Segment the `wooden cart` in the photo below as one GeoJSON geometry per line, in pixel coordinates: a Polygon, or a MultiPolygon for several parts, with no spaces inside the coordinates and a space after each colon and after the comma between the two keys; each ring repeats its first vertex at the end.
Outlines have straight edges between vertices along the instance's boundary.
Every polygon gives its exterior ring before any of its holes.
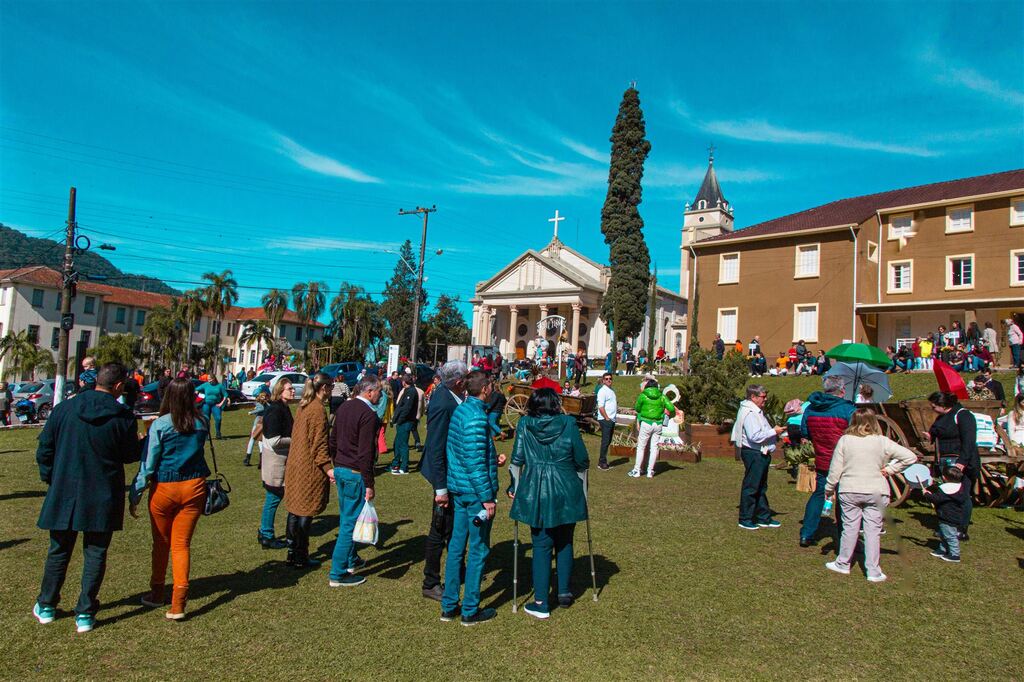
{"type": "MultiPolygon", "coordinates": [[[[857,405],[875,410],[884,434],[893,440],[914,451],[922,462],[929,464],[933,470],[933,477],[938,475],[939,456],[934,445],[923,437],[937,417],[928,400],[905,400],[896,402],[857,405]]],[[[979,448],[981,471],[973,492],[974,502],[980,506],[996,506],[1004,502],[1011,493],[1016,477],[1024,474],[1024,450],[1013,445],[1004,429],[996,421],[995,430],[1001,444],[995,448],[979,448]]],[[[891,491],[890,504],[899,505],[906,501],[912,489],[901,474],[888,478],[891,491]]],[[[1000,404],[995,401],[962,401],[961,405],[972,412],[989,415],[995,421],[1000,414],[1000,404]]]]}
{"type": "MultiPolygon", "coordinates": [[[[581,429],[593,433],[599,430],[599,424],[596,419],[596,395],[591,394],[580,396],[560,395],[563,413],[574,416],[581,429]]],[[[513,383],[509,389],[509,396],[504,413],[506,422],[514,431],[520,417],[526,414],[527,402],[534,389],[529,384],[513,383]]]]}

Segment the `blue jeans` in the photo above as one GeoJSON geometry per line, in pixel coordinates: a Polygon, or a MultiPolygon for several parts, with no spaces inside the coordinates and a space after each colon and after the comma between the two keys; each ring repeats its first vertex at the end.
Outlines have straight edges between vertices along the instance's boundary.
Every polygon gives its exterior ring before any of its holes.
{"type": "Polygon", "coordinates": [[[393,443],[393,449],[394,453],[391,465],[391,469],[399,469],[403,471],[408,471],[409,465],[409,438],[415,424],[414,422],[407,422],[396,425],[395,430],[395,437],[393,443]]]}
{"type": "Polygon", "coordinates": [[[534,591],[534,599],[538,604],[541,611],[549,611],[548,595],[550,590],[551,562],[552,553],[554,550],[556,565],[558,596],[571,596],[570,579],[573,566],[573,537],[575,524],[567,524],[551,528],[531,528],[533,554],[532,559],[532,567],[534,591]]]}
{"type": "Polygon", "coordinates": [[[768,523],[771,519],[771,514],[766,495],[768,468],[771,462],[771,455],[764,455],[757,449],[741,448],[741,457],[744,463],[745,469],[741,490],[739,517],[740,523],[768,523]]]}
{"type": "MultiPolygon", "coordinates": [[[[817,532],[820,522],[825,500],[824,494],[827,481],[828,471],[816,470],[816,487],[806,505],[799,539],[806,540],[813,540],[817,532]]],[[[835,517],[836,526],[841,538],[842,532],[841,515],[836,512],[835,517]]],[[[838,510],[838,504],[833,508],[838,510]]]]}
{"type": "Polygon", "coordinates": [[[215,433],[216,437],[221,438],[222,409],[219,405],[210,403],[203,403],[202,408],[202,412],[207,421],[211,423],[215,426],[215,433]]]}
{"type": "Polygon", "coordinates": [[[261,520],[260,533],[261,537],[268,539],[276,538],[274,529],[276,514],[277,510],[283,498],[284,492],[283,487],[273,487],[264,485],[266,492],[261,520]]]}
{"type": "Polygon", "coordinates": [[[1022,352],[1022,344],[1010,344],[1011,357],[1012,361],[1012,366],[1017,367],[1021,366],[1022,352]]]}
{"type": "Polygon", "coordinates": [[[960,558],[960,549],[958,533],[960,529],[955,525],[939,522],[939,534],[940,538],[939,547],[939,551],[944,553],[951,557],[960,558]]]}
{"type": "Polygon", "coordinates": [[[366,488],[361,474],[347,468],[336,467],[334,471],[339,505],[339,532],[333,552],[329,579],[336,581],[347,575],[349,569],[354,569],[357,556],[353,535],[355,524],[365,502],[366,488]]]}
{"type": "Polygon", "coordinates": [[[462,617],[471,617],[478,611],[480,599],[480,587],[486,559],[489,553],[490,534],[493,518],[476,527],[471,521],[483,508],[482,504],[475,496],[451,494],[454,510],[453,529],[448,548],[445,570],[445,586],[442,601],[442,609],[446,612],[452,612],[459,604],[463,559],[466,558],[465,573],[465,590],[461,612],[462,617]]]}

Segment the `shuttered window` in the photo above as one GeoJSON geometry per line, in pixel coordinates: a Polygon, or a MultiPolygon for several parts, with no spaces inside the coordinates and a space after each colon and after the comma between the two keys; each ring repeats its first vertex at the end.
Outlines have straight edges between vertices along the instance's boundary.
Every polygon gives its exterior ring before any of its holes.
{"type": "Polygon", "coordinates": [[[737,337],[738,321],[738,308],[718,309],[718,321],[717,330],[725,343],[735,343],[737,337]]]}
{"type": "Polygon", "coordinates": [[[817,341],[818,333],[818,304],[796,304],[794,307],[794,340],[817,341]]]}
{"type": "Polygon", "coordinates": [[[799,278],[804,277],[815,277],[819,276],[820,250],[820,244],[796,245],[796,264],[795,277],[799,278]]]}
{"type": "Polygon", "coordinates": [[[740,253],[731,253],[729,254],[722,254],[720,257],[720,265],[719,284],[739,283],[740,253]]]}

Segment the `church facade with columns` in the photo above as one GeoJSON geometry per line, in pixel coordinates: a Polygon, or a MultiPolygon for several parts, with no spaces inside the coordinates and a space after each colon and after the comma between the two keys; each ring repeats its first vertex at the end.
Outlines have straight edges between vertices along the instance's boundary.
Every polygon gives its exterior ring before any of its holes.
{"type": "MultiPolygon", "coordinates": [[[[539,250],[531,249],[521,254],[491,278],[478,284],[472,301],[473,307],[472,337],[475,344],[496,346],[506,358],[523,358],[532,342],[540,336],[555,344],[559,333],[559,319],[539,330],[537,325],[545,318],[564,317],[565,340],[573,351],[581,349],[591,358],[605,357],[611,347],[611,338],[606,321],[600,317],[600,306],[610,278],[610,268],[598,263],[562,243],[558,237],[557,232],[551,242],[539,250]]],[[[654,330],[650,329],[649,313],[641,333],[631,340],[635,351],[646,347],[649,333],[654,335],[655,347],[663,347],[670,356],[677,357],[686,350],[686,299],[682,296],[658,286],[654,330]]]]}

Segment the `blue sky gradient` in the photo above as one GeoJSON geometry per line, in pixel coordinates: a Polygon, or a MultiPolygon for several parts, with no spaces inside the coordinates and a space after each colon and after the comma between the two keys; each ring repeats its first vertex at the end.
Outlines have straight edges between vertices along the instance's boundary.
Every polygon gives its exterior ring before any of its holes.
{"type": "Polygon", "coordinates": [[[550,239],[553,210],[568,218],[560,227],[562,240],[601,262],[608,260],[598,225],[606,188],[610,132],[624,87],[637,80],[652,148],[644,176],[644,231],[663,285],[677,289],[681,214],[705,174],[708,143],[716,145],[716,169],[740,227],[849,196],[1024,166],[1024,5],[1018,2],[960,3],[368,3],[60,3],[8,1],[0,4],[0,221],[44,237],[61,229],[70,185],[78,186],[78,217],[84,233],[118,246],[108,257],[123,270],[157,275],[184,290],[205,271],[232,268],[242,286],[242,304],[254,306],[265,289],[321,278],[333,289],[344,279],[379,295],[396,262],[386,251],[420,235],[420,221],[396,211],[434,203],[427,251],[446,250],[427,264],[427,292],[471,297],[475,285],[527,248],[540,248],[550,239]]]}

